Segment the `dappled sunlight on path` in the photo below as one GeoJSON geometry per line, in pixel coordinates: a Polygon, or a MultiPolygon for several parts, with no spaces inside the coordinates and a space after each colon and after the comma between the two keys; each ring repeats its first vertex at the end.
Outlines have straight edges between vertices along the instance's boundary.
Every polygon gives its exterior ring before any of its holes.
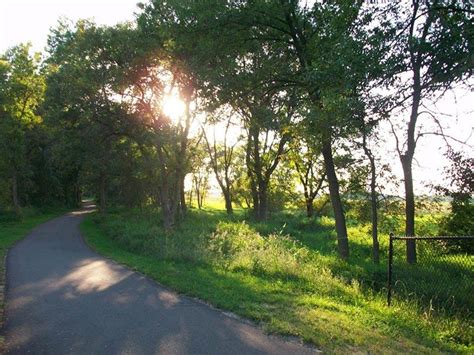
{"type": "Polygon", "coordinates": [[[94,206],[90,205],[81,210],[50,221],[38,227],[24,240],[19,243],[10,251],[7,262],[7,295],[6,322],[4,330],[8,352],[13,354],[34,353],[106,353],[119,354],[123,353],[228,354],[256,354],[267,353],[278,354],[311,353],[315,351],[295,342],[287,342],[280,338],[267,336],[258,328],[186,297],[181,296],[126,268],[96,254],[83,243],[78,227],[83,215],[92,211],[94,206]]]}
{"type": "Polygon", "coordinates": [[[110,264],[102,260],[87,259],[80,262],[74,270],[61,279],[49,281],[48,291],[52,291],[66,287],[73,288],[75,294],[68,293],[69,297],[79,296],[86,293],[102,291],[123,280],[124,278],[129,276],[131,272],[127,273],[115,271],[110,264]]]}

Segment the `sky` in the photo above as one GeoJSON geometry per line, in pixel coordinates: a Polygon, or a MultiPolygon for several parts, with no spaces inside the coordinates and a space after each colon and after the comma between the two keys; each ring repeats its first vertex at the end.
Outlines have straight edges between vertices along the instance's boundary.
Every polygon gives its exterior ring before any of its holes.
{"type": "Polygon", "coordinates": [[[140,0],[0,0],[0,52],[4,51],[8,48],[19,43],[30,41],[36,51],[43,50],[46,45],[47,37],[50,28],[55,26],[60,17],[64,16],[74,21],[83,18],[94,18],[97,23],[110,25],[124,21],[133,20],[136,9],[136,5],[140,0]]]}
{"type": "MultiPolygon", "coordinates": [[[[60,17],[66,17],[74,21],[83,18],[92,18],[97,24],[111,25],[120,22],[133,20],[138,0],[0,0],[0,53],[12,46],[24,42],[31,42],[35,51],[41,51],[45,49],[49,29],[55,26],[60,17]]],[[[447,133],[463,141],[470,137],[469,145],[461,145],[453,143],[454,147],[466,151],[469,155],[473,156],[474,137],[471,136],[473,132],[474,93],[468,93],[458,90],[453,94],[449,94],[435,106],[430,106],[431,110],[441,113],[447,114],[442,120],[447,133]]],[[[442,169],[447,163],[443,155],[445,145],[440,137],[426,136],[418,144],[415,158],[417,159],[414,169],[414,179],[415,187],[418,193],[426,193],[430,191],[424,185],[443,183],[442,169]]],[[[395,173],[400,177],[402,172],[399,161],[394,157],[395,147],[393,139],[389,135],[382,137],[385,142],[376,147],[383,161],[391,165],[395,173]]],[[[421,116],[419,123],[426,126],[430,125],[428,116],[421,116]]]]}
{"type": "MultiPolygon", "coordinates": [[[[456,139],[447,138],[447,141],[454,150],[461,151],[474,158],[473,150],[474,142],[474,93],[468,92],[464,89],[459,89],[448,93],[441,99],[434,104],[427,105],[430,111],[434,112],[441,124],[446,135],[456,139]],[[455,140],[466,142],[466,144],[461,144],[455,140]]],[[[430,194],[432,190],[431,185],[445,185],[449,184],[443,172],[444,169],[449,163],[444,156],[447,146],[443,137],[436,135],[425,135],[419,139],[416,146],[413,173],[415,192],[419,193],[430,194]]],[[[387,121],[380,131],[384,132],[381,136],[383,143],[375,148],[382,162],[389,164],[396,176],[402,179],[403,171],[399,159],[396,153],[396,142],[390,133],[390,127],[387,121]]],[[[417,131],[426,132],[435,132],[439,130],[429,115],[421,113],[417,121],[417,131]]],[[[409,112],[404,112],[392,120],[395,122],[405,120],[409,112]]],[[[402,184],[399,190],[394,192],[401,195],[403,191],[402,184]]],[[[426,111],[426,107],[419,110],[426,111]]]]}

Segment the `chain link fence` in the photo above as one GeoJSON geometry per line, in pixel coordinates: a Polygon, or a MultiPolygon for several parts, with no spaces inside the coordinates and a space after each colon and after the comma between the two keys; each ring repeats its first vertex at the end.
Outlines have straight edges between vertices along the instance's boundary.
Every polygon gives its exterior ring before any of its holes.
{"type": "Polygon", "coordinates": [[[400,300],[416,301],[419,305],[430,311],[436,311],[450,313],[461,313],[469,318],[474,315],[474,237],[398,237],[391,234],[389,244],[387,302],[389,306],[395,301],[400,300]],[[414,241],[416,245],[416,262],[411,264],[406,261],[406,247],[407,241],[414,241]]]}

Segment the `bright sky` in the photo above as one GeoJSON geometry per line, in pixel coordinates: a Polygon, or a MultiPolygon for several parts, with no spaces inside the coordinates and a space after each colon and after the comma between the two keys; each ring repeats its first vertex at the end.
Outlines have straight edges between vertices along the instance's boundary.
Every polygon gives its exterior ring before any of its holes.
{"type": "MultiPolygon", "coordinates": [[[[472,157],[474,142],[474,122],[473,118],[474,108],[474,93],[467,92],[463,89],[448,93],[434,105],[429,106],[439,120],[446,135],[453,137],[468,144],[461,144],[451,139],[446,139],[453,149],[462,151],[472,157]]],[[[446,151],[446,144],[442,136],[432,135],[427,135],[420,138],[417,144],[413,169],[415,192],[420,193],[431,193],[427,185],[436,184],[446,184],[447,182],[443,174],[443,168],[449,163],[443,155],[446,151]]],[[[396,175],[402,179],[403,173],[399,159],[396,153],[396,146],[394,138],[390,133],[390,126],[387,121],[382,126],[385,142],[374,149],[384,162],[389,164],[396,175]]],[[[418,119],[416,130],[426,132],[434,132],[438,130],[431,117],[426,114],[421,114],[418,119]]],[[[398,117],[399,120],[406,118],[409,113],[406,112],[398,117]]],[[[403,183],[398,193],[403,194],[403,183]]],[[[398,122],[395,117],[392,122],[398,122]]],[[[422,108],[420,112],[426,110],[422,108]]]]}
{"type": "MultiPolygon", "coordinates": [[[[82,18],[91,18],[100,24],[112,25],[118,22],[133,20],[134,13],[137,9],[136,4],[141,0],[0,0],[0,52],[4,52],[7,48],[22,42],[32,42],[34,50],[39,51],[44,49],[50,28],[55,26],[61,15],[75,21],[82,18]]],[[[446,132],[462,140],[470,136],[473,130],[474,94],[457,92],[457,100],[451,94],[438,103],[436,111],[446,113],[452,117],[444,117],[446,132]]],[[[416,157],[421,165],[414,168],[414,175],[415,185],[418,193],[428,191],[422,187],[429,182],[441,183],[443,179],[441,173],[442,167],[447,164],[442,155],[444,142],[438,137],[432,137],[428,136],[422,140],[417,148],[416,157]]],[[[389,162],[398,176],[402,175],[399,161],[388,157],[393,155],[394,143],[389,137],[385,145],[377,147],[384,157],[384,161],[389,162]]],[[[462,146],[454,145],[468,152],[472,156],[472,146],[462,146]]],[[[420,118],[420,124],[427,120],[427,118],[420,118]]],[[[470,145],[474,143],[473,137],[470,138],[470,145]]]]}
{"type": "Polygon", "coordinates": [[[0,52],[4,51],[8,48],[22,42],[31,41],[35,50],[41,50],[45,47],[48,33],[50,28],[55,26],[60,17],[64,16],[74,21],[83,18],[94,18],[97,23],[110,25],[124,21],[133,20],[136,9],[136,4],[141,0],[0,0],[0,52]]]}

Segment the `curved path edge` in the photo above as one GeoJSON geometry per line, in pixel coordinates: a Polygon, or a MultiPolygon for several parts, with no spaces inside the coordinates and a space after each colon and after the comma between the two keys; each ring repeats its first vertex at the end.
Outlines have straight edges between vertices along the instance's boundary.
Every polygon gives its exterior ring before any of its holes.
{"type": "Polygon", "coordinates": [[[264,334],[261,328],[250,322],[216,308],[204,301],[176,293],[144,275],[96,252],[86,241],[79,230],[79,226],[88,208],[49,221],[37,227],[27,236],[8,251],[6,261],[7,265],[5,323],[1,333],[5,336],[7,353],[16,354],[28,352],[36,353],[67,354],[84,353],[139,354],[308,354],[318,352],[315,348],[277,336],[264,334]]]}

